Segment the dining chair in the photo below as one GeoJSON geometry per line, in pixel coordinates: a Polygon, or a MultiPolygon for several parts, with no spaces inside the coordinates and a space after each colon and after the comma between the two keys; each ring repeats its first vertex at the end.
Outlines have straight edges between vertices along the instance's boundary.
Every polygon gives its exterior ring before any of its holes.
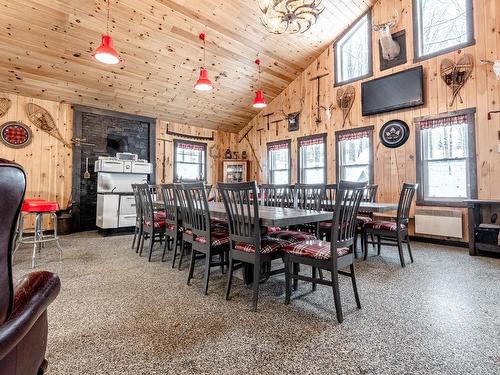
{"type": "MultiPolygon", "coordinates": [[[[371,212],[363,211],[361,208],[357,217],[357,234],[355,240],[355,257],[357,257],[357,240],[359,235],[361,238],[361,250],[363,254],[365,252],[363,238],[362,236],[362,232],[364,225],[368,223],[373,221],[373,213],[371,212]]],[[[378,190],[378,185],[374,184],[370,184],[365,186],[364,194],[363,195],[362,202],[375,202],[377,190],[378,190]]],[[[373,235],[371,235],[372,241],[374,241],[373,235]]]]}
{"type": "MultiPolygon", "coordinates": [[[[321,210],[323,201],[325,200],[326,188],[326,184],[296,184],[294,191],[294,207],[301,209],[319,211],[321,210]]],[[[317,237],[319,237],[319,221],[314,223],[308,223],[297,226],[293,229],[303,232],[308,232],[313,234],[317,237]]]]}
{"type": "Polygon", "coordinates": [[[175,189],[175,185],[173,184],[164,184],[160,186],[164,204],[165,216],[165,243],[162,257],[162,261],[165,261],[166,249],[173,250],[172,268],[175,268],[175,263],[178,252],[178,248],[182,245],[182,228],[175,189]]]}
{"type": "Polygon", "coordinates": [[[400,195],[398,206],[396,221],[372,221],[363,225],[362,235],[365,249],[364,260],[367,260],[368,248],[368,243],[377,244],[377,252],[380,256],[381,245],[392,246],[397,246],[400,260],[401,266],[405,268],[405,263],[402,244],[406,242],[411,262],[413,263],[413,258],[410,244],[408,228],[410,216],[409,218],[411,206],[415,193],[418,188],[418,184],[412,184],[404,183],[400,195]],[[368,235],[373,235],[377,237],[377,241],[368,241],[368,235]],[[388,242],[382,242],[383,239],[388,242]]]}
{"type": "Polygon", "coordinates": [[[139,187],[140,200],[143,224],[143,228],[140,248],[139,255],[142,256],[145,240],[149,238],[149,255],[148,260],[150,263],[154,244],[158,239],[162,244],[165,233],[165,211],[155,211],[153,203],[152,187],[142,183],[139,187]]]}
{"type": "MultiPolygon", "coordinates": [[[[321,204],[322,210],[330,212],[334,212],[336,193],[337,195],[337,184],[325,184],[325,198],[321,204]]],[[[319,223],[319,238],[329,241],[330,239],[332,221],[330,220],[328,221],[323,221],[319,223]]]]}
{"type": "Polygon", "coordinates": [[[287,184],[263,184],[259,186],[260,198],[260,203],[262,206],[279,207],[293,207],[294,201],[294,189],[293,185],[287,184]]]}
{"type": "Polygon", "coordinates": [[[139,246],[142,236],[142,231],[143,225],[140,196],[139,189],[139,184],[132,184],[133,194],[134,195],[136,216],[132,249],[136,248],[136,252],[140,251],[139,250],[139,246]]]}
{"type": "Polygon", "coordinates": [[[196,259],[205,258],[204,282],[203,293],[207,296],[211,267],[217,266],[221,268],[221,272],[224,273],[225,260],[229,245],[229,233],[223,228],[216,225],[212,225],[211,218],[206,191],[202,183],[181,184],[187,198],[188,208],[190,212],[193,239],[192,243],[191,259],[187,283],[189,285],[193,276],[196,259]],[[220,262],[216,263],[212,262],[213,256],[219,256],[220,262]]]}
{"type": "Polygon", "coordinates": [[[182,224],[182,236],[179,261],[178,269],[181,270],[183,257],[186,253],[192,246],[193,239],[192,222],[191,211],[190,213],[188,199],[183,184],[179,183],[174,185],[175,189],[176,199],[179,211],[182,224]]]}
{"type": "MultiPolygon", "coordinates": [[[[282,258],[283,254],[282,250],[285,242],[277,239],[271,238],[262,233],[260,222],[258,200],[250,197],[257,197],[257,189],[255,181],[238,183],[219,183],[218,187],[222,196],[229,223],[230,244],[229,251],[229,269],[226,290],[226,300],[229,300],[234,270],[247,266],[253,267],[253,287],[252,310],[256,312],[258,303],[259,283],[262,269],[274,259],[282,258]]],[[[282,273],[283,269],[269,271],[267,275],[282,273]]]]}
{"type": "Polygon", "coordinates": [[[337,318],[340,324],[343,320],[339,286],[338,274],[350,277],[352,282],[357,307],[361,308],[356,282],[354,264],[353,250],[356,227],[356,218],[363,193],[364,183],[350,182],[341,181],[338,186],[331,229],[330,242],[321,240],[311,240],[293,244],[289,244],[284,247],[285,257],[285,281],[286,285],[285,304],[289,304],[292,291],[292,281],[301,280],[311,282],[313,290],[316,290],[316,283],[333,287],[332,288],[337,318]],[[300,274],[296,265],[307,265],[312,267],[312,277],[300,274]],[[331,280],[316,276],[317,269],[331,271],[331,280]],[[349,272],[342,270],[347,267],[351,268],[349,272]]]}

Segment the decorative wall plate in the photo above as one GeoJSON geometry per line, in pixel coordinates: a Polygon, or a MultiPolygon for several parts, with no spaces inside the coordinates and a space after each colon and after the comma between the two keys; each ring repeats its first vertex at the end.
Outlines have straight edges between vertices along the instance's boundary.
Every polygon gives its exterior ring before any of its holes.
{"type": "Polygon", "coordinates": [[[26,125],[20,122],[10,121],[12,122],[7,122],[0,126],[0,141],[5,145],[12,148],[23,148],[30,144],[33,137],[31,129],[26,125]]]}
{"type": "Polygon", "coordinates": [[[10,99],[6,98],[0,98],[0,117],[2,117],[7,113],[10,108],[12,103],[10,99]]]}
{"type": "Polygon", "coordinates": [[[410,130],[408,125],[404,121],[400,120],[390,120],[384,124],[380,130],[379,136],[382,144],[389,148],[396,148],[402,146],[408,139],[410,134],[410,130]]]}

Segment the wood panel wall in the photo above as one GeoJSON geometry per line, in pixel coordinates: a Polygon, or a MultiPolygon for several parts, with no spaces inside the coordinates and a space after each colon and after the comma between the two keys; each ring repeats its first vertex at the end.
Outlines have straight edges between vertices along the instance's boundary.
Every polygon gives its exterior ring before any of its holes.
{"type": "MultiPolygon", "coordinates": [[[[291,138],[292,160],[292,182],[296,182],[296,161],[297,137],[324,132],[328,132],[328,148],[327,165],[329,182],[336,182],[335,131],[371,125],[375,125],[374,138],[375,183],[379,184],[378,201],[396,203],[402,182],[414,182],[416,178],[414,118],[472,107],[476,107],[476,134],[478,189],[479,198],[500,198],[500,154],[496,151],[499,143],[500,115],[487,120],[487,111],[500,110],[500,81],[496,80],[490,66],[480,64],[481,59],[495,60],[500,58],[500,3],[495,0],[474,0],[474,19],[476,44],[467,48],[423,61],[414,64],[413,43],[412,0],[379,0],[372,9],[373,20],[375,24],[387,22],[393,15],[396,8],[402,17],[393,32],[406,29],[407,63],[381,72],[379,65],[378,35],[373,31],[373,76],[366,80],[386,75],[422,64],[424,72],[425,105],[417,108],[397,111],[386,114],[366,117],[361,116],[361,81],[355,82],[356,98],[348,123],[342,128],[342,112],[336,107],[330,120],[326,120],[325,111],[321,112],[322,122],[318,127],[315,122],[317,86],[310,78],[325,73],[330,74],[321,80],[320,102],[327,107],[334,102],[337,90],[334,86],[333,48],[329,47],[263,111],[248,124],[254,129],[248,134],[265,172],[267,168],[266,155],[266,142],[291,138]],[[439,68],[441,60],[445,58],[456,59],[463,53],[473,54],[475,66],[472,75],[462,91],[463,103],[458,100],[453,106],[448,105],[451,99],[450,92],[440,77],[439,68]],[[410,125],[412,135],[405,145],[396,149],[389,149],[381,145],[378,136],[381,126],[390,119],[402,119],[410,125]],[[271,121],[283,118],[282,112],[289,113],[301,110],[301,97],[304,101],[300,121],[300,130],[289,134],[284,120],[279,124],[277,136],[274,125],[268,132],[264,115],[272,112],[271,121]],[[261,134],[255,130],[264,128],[261,134]]],[[[260,173],[254,161],[251,168],[251,176],[260,183],[266,182],[267,175],[260,173]]],[[[252,155],[246,143],[242,143],[240,152],[245,149],[252,155]]],[[[462,240],[467,241],[466,220],[463,220],[465,236],[462,240]]],[[[465,214],[465,209],[458,209],[465,214]]]]}
{"type": "Polygon", "coordinates": [[[0,97],[6,97],[11,100],[12,104],[7,114],[0,119],[0,124],[10,121],[19,121],[30,127],[33,133],[33,140],[26,148],[14,149],[0,143],[0,157],[14,161],[23,166],[27,176],[27,188],[26,197],[45,199],[58,202],[61,208],[67,208],[71,193],[72,161],[72,150],[64,145],[57,139],[40,130],[30,122],[25,111],[25,104],[34,103],[46,109],[52,116],[61,134],[67,142],[71,142],[73,127],[73,113],[71,105],[9,94],[0,93],[0,97]]]}
{"type": "Polygon", "coordinates": [[[208,148],[206,153],[209,154],[209,148],[215,144],[219,147],[220,153],[220,157],[216,159],[207,154],[208,163],[207,166],[207,182],[215,185],[218,181],[222,181],[222,177],[221,160],[226,149],[236,150],[237,146],[237,134],[185,125],[158,120],[156,128],[156,147],[157,183],[169,183],[173,181],[173,155],[174,150],[173,143],[173,139],[179,139],[188,140],[190,139],[169,135],[167,135],[167,124],[169,130],[174,132],[196,136],[210,137],[214,134],[214,141],[192,140],[198,142],[206,143],[208,148]],[[165,169],[161,168],[165,163],[165,169]]]}

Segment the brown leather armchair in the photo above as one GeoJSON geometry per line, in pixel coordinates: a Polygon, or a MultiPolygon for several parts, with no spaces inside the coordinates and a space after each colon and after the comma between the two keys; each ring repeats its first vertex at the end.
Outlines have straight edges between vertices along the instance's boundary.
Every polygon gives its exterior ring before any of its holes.
{"type": "Polygon", "coordinates": [[[49,272],[35,272],[28,274],[14,285],[12,274],[11,252],[17,219],[25,193],[26,177],[21,166],[0,158],[0,326],[0,375],[30,375],[43,374],[47,366],[45,358],[48,328],[47,319],[47,307],[58,295],[60,288],[60,281],[58,276],[49,272]]]}

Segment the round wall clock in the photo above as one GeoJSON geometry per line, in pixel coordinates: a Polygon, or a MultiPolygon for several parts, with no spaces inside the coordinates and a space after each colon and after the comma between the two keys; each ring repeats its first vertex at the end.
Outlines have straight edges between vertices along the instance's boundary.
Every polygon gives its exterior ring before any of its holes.
{"type": "Polygon", "coordinates": [[[383,125],[380,131],[379,136],[382,144],[389,148],[396,148],[402,146],[408,139],[410,134],[410,130],[408,125],[404,121],[400,120],[390,120],[383,125]]]}
{"type": "Polygon", "coordinates": [[[7,146],[13,148],[21,148],[25,147],[31,143],[33,135],[31,129],[26,125],[20,122],[11,121],[13,122],[7,122],[0,126],[0,141],[7,146]]]}

